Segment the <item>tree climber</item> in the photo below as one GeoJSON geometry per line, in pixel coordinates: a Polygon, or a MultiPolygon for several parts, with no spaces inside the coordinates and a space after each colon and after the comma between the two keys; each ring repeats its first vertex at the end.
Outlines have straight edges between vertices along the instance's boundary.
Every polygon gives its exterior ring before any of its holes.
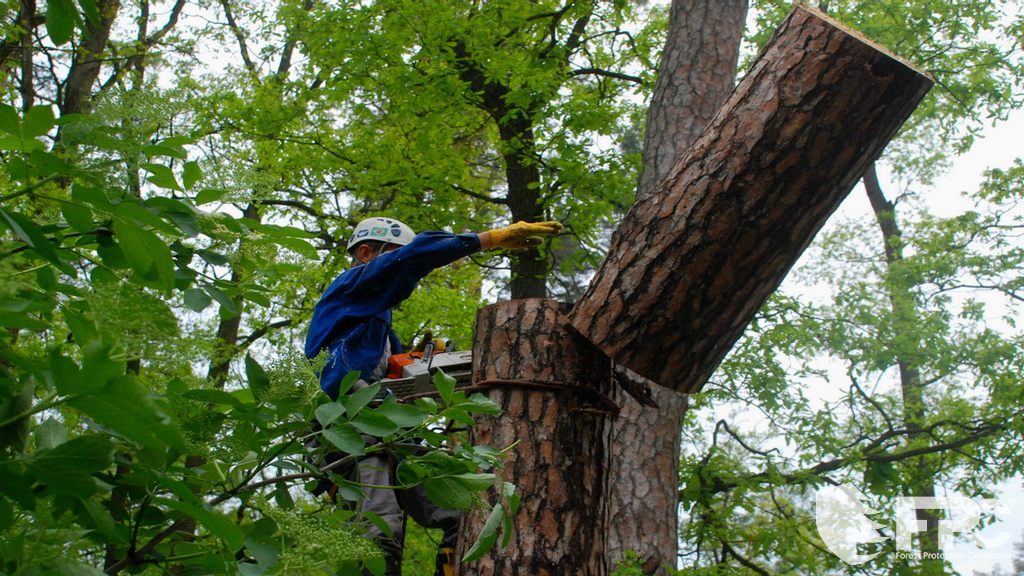
{"type": "MultiPolygon", "coordinates": [[[[354,264],[330,284],[315,307],[305,342],[305,355],[312,359],[326,349],[329,356],[319,376],[321,387],[332,399],[337,399],[342,379],[350,372],[358,371],[361,377],[351,389],[358,390],[386,375],[389,357],[402,351],[391,324],[393,308],[410,296],[419,281],[435,269],[482,250],[497,249],[522,249],[538,246],[545,236],[558,234],[563,229],[559,222],[519,223],[481,233],[454,234],[441,231],[424,232],[417,235],[405,223],[389,218],[368,218],[357,224],[347,246],[354,264]]],[[[393,485],[392,464],[387,456],[377,453],[361,458],[350,473],[350,479],[364,487],[360,510],[378,515],[390,527],[390,538],[374,526],[369,534],[381,547],[385,555],[387,576],[400,576],[405,512],[411,515],[420,525],[445,531],[438,553],[438,575],[446,574],[445,568],[451,566],[459,515],[457,511],[439,508],[427,499],[421,486],[400,490],[375,487],[393,485]]],[[[365,438],[372,445],[377,439],[365,438]]]]}

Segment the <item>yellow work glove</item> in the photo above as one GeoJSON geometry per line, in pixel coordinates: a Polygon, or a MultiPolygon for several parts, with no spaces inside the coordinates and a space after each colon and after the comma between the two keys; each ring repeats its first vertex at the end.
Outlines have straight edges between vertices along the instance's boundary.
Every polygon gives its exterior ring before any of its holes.
{"type": "Polygon", "coordinates": [[[563,230],[562,224],[556,221],[551,221],[535,223],[520,221],[509,226],[496,229],[490,231],[491,248],[511,250],[529,248],[539,246],[542,242],[544,237],[556,235],[563,230]]]}

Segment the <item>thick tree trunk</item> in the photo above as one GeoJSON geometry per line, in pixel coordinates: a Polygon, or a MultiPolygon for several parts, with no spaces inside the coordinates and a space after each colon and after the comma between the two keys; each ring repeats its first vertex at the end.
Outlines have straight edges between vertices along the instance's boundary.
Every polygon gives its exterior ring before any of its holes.
{"type": "MultiPolygon", "coordinates": [[[[671,7],[668,35],[648,113],[643,155],[644,167],[637,192],[637,200],[649,197],[713,117],[733,88],[747,7],[747,0],[675,0],[671,7]]],[[[607,554],[612,562],[620,561],[630,549],[639,554],[645,572],[664,574],[667,569],[676,567],[678,542],[678,477],[681,422],[687,406],[686,395],[667,388],[652,385],[649,390],[658,409],[645,408],[621,389],[615,389],[615,399],[622,407],[619,417],[611,423],[611,443],[614,453],[609,470],[609,528],[607,554]]]]}
{"type": "Polygon", "coordinates": [[[652,195],[720,108],[734,87],[740,46],[743,34],[748,0],[674,0],[671,6],[668,36],[647,116],[643,156],[644,163],[637,193],[638,201],[652,195]]]}
{"type": "MultiPolygon", "coordinates": [[[[614,417],[615,408],[606,398],[611,385],[610,363],[602,353],[566,327],[568,306],[546,298],[502,302],[480,310],[475,329],[473,382],[504,410],[502,416],[481,418],[470,432],[469,442],[504,448],[517,443],[503,470],[503,478],[516,484],[523,500],[520,509],[513,519],[515,530],[508,548],[493,551],[480,560],[459,566],[458,575],[607,575],[604,552],[607,529],[605,472],[608,458],[607,420],[614,417]]],[[[478,511],[463,518],[457,554],[461,557],[482,529],[487,513],[478,511]]]]}
{"type": "Polygon", "coordinates": [[[608,257],[570,317],[575,327],[617,362],[660,384],[684,392],[699,390],[825,221],[927,93],[932,80],[809,7],[797,6],[766,46],[760,58],[663,185],[667,190],[635,204],[616,233],[608,257]]]}

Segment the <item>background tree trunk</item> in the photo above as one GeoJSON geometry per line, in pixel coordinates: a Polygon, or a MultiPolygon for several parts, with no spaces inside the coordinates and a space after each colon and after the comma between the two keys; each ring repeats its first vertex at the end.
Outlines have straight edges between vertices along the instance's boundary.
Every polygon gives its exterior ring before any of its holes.
{"type": "MultiPolygon", "coordinates": [[[[668,35],[648,113],[643,153],[644,165],[637,192],[637,200],[650,197],[718,110],[733,88],[747,9],[747,0],[675,0],[671,7],[668,35]]],[[[611,422],[610,441],[614,454],[609,467],[609,527],[607,554],[614,561],[620,561],[629,550],[638,552],[646,573],[663,573],[677,564],[678,481],[681,423],[687,404],[685,395],[661,386],[649,386],[652,398],[658,405],[657,409],[645,408],[617,386],[614,392],[615,401],[622,406],[620,416],[611,422]]]]}
{"type": "Polygon", "coordinates": [[[767,298],[775,290],[809,242],[928,91],[932,80],[813,9],[798,5],[768,43],[757,62],[683,160],[670,172],[666,194],[637,202],[616,232],[608,258],[569,317],[580,332],[620,363],[662,385],[686,392],[700,389],[767,298]]]}
{"type": "MultiPolygon", "coordinates": [[[[921,346],[916,327],[921,320],[915,299],[898,269],[903,264],[902,235],[895,213],[895,204],[886,198],[879,182],[875,166],[873,163],[864,174],[864,185],[884,243],[888,294],[893,318],[894,341],[897,347],[895,357],[899,371],[903,424],[909,432],[908,441],[913,443],[922,436],[922,427],[927,417],[923,383],[920,370],[921,346]]],[[[940,509],[918,508],[914,513],[925,528],[920,534],[918,547],[921,554],[920,566],[924,575],[944,575],[939,529],[941,514],[940,509]]],[[[932,497],[936,495],[935,479],[936,471],[933,457],[923,456],[913,460],[908,469],[909,480],[908,491],[913,496],[932,497]]]]}
{"type": "MultiPolygon", "coordinates": [[[[615,413],[606,400],[611,383],[610,361],[598,350],[566,327],[568,306],[549,299],[525,299],[494,304],[479,310],[475,331],[473,383],[490,387],[484,392],[504,410],[501,416],[480,418],[469,434],[469,442],[504,448],[518,442],[503,470],[504,479],[515,483],[523,496],[521,508],[513,518],[514,530],[509,547],[493,551],[477,561],[459,566],[457,575],[599,575],[608,573],[604,554],[608,520],[605,507],[608,421],[615,413]]],[[[461,558],[470,544],[475,541],[487,517],[487,511],[477,511],[463,517],[457,553],[461,558]]]]}
{"type": "Polygon", "coordinates": [[[86,32],[82,35],[75,59],[69,71],[64,89],[63,100],[60,105],[61,116],[82,112],[89,103],[92,89],[99,75],[113,24],[121,7],[120,0],[100,0],[95,4],[100,14],[100,22],[96,23],[86,20],[86,32]]]}

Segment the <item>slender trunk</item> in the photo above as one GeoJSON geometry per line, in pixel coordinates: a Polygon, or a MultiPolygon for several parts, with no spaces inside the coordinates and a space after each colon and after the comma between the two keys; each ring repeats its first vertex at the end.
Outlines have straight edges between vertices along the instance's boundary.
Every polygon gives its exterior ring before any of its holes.
{"type": "MultiPolygon", "coordinates": [[[[908,286],[899,279],[899,268],[903,262],[902,237],[895,212],[895,205],[886,198],[879,182],[875,165],[873,163],[865,173],[863,179],[870,203],[881,232],[885,252],[887,277],[885,283],[893,316],[894,340],[897,344],[896,359],[899,371],[904,424],[910,432],[907,440],[912,443],[918,438],[926,415],[923,386],[918,361],[921,343],[914,335],[918,321],[918,315],[914,299],[908,286]]],[[[918,508],[916,512],[917,518],[925,527],[919,538],[919,549],[921,553],[923,574],[939,575],[944,573],[940,547],[939,528],[941,513],[940,509],[918,508]]],[[[922,457],[912,463],[909,470],[911,496],[935,497],[934,469],[928,458],[922,457]]]]}
{"type": "MultiPolygon", "coordinates": [[[[532,110],[511,106],[506,99],[510,92],[508,87],[493,79],[486,76],[476,63],[464,42],[453,39],[453,51],[456,57],[455,63],[461,79],[468,85],[470,91],[479,98],[479,107],[494,120],[498,128],[507,184],[507,201],[513,221],[543,221],[540,191],[541,182],[533,123],[535,114],[532,110]]],[[[510,287],[512,299],[538,298],[547,296],[546,284],[547,263],[537,250],[524,250],[511,255],[511,282],[510,287]]]]}
{"type": "MultiPolygon", "coordinates": [[[[540,171],[534,159],[537,154],[532,122],[528,119],[514,120],[506,119],[505,123],[499,123],[499,131],[505,151],[503,152],[508,190],[507,195],[512,221],[542,221],[543,215],[540,204],[540,171]]],[[[537,250],[532,249],[511,253],[512,275],[510,287],[511,299],[540,298],[547,296],[546,286],[547,263],[537,250]]]]}
{"type": "MultiPolygon", "coordinates": [[[[219,387],[223,387],[229,374],[230,366],[238,353],[237,349],[241,319],[242,302],[240,298],[236,302],[238,313],[228,318],[222,318],[218,326],[214,349],[208,369],[207,378],[219,387]]],[[[256,204],[249,204],[243,212],[244,217],[256,220],[260,218],[256,204]]],[[[232,284],[238,284],[242,279],[238,270],[233,267],[231,279],[232,284]]]]}
{"type": "Polygon", "coordinates": [[[33,36],[37,5],[35,0],[21,0],[21,6],[18,23],[21,29],[20,48],[21,81],[20,90],[22,101],[22,111],[27,112],[34,104],[35,91],[34,66],[33,61],[34,57],[33,36]]]}
{"type": "Polygon", "coordinates": [[[81,112],[85,110],[102,65],[102,59],[107,47],[111,29],[121,7],[120,0],[98,0],[96,4],[100,14],[100,22],[96,24],[86,18],[86,29],[81,38],[75,57],[68,74],[60,106],[61,116],[81,112]]]}
{"type": "MultiPolygon", "coordinates": [[[[672,167],[678,162],[721,106],[733,88],[747,5],[746,0],[675,0],[671,7],[668,37],[649,109],[643,154],[644,166],[637,192],[637,200],[654,196],[672,167]]],[[[639,554],[644,572],[662,574],[675,567],[678,544],[678,474],[682,419],[687,407],[687,396],[668,388],[645,384],[658,409],[644,407],[622,389],[616,386],[614,398],[622,407],[619,417],[611,422],[610,432],[613,455],[609,468],[609,530],[607,554],[614,563],[623,559],[628,550],[639,554]]]]}

